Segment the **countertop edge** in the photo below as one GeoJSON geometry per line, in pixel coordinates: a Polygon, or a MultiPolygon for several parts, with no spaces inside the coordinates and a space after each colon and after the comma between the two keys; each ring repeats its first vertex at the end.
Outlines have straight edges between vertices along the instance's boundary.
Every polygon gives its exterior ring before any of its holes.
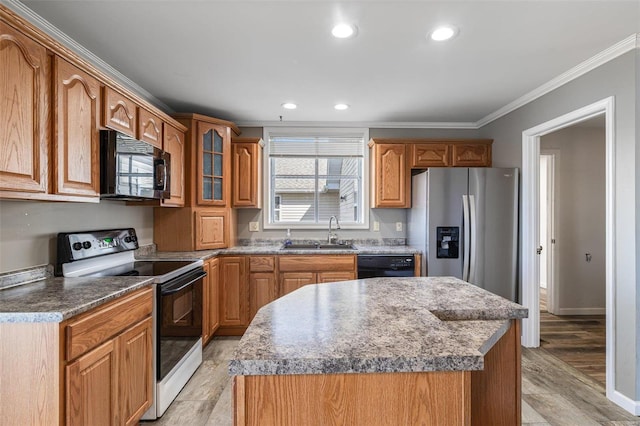
{"type": "Polygon", "coordinates": [[[434,356],[423,358],[406,358],[402,357],[386,358],[340,359],[307,359],[255,360],[229,360],[229,374],[233,376],[237,375],[250,376],[261,375],[348,374],[395,373],[410,373],[448,371],[475,371],[484,369],[484,356],[479,352],[475,355],[452,355],[434,356]]]}
{"type": "Polygon", "coordinates": [[[0,312],[0,323],[8,324],[11,323],[59,323],[113,300],[153,283],[153,276],[119,289],[112,291],[105,295],[74,306],[70,308],[50,311],[28,312],[0,312]]]}

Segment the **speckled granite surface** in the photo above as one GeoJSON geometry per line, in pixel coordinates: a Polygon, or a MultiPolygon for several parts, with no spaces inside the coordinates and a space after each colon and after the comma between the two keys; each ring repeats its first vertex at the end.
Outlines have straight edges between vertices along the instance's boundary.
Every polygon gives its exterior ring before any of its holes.
{"type": "MultiPolygon", "coordinates": [[[[49,264],[0,275],[0,322],[22,322],[59,321],[82,312],[141,286],[140,281],[147,282],[148,278],[120,277],[90,278],[52,278],[52,268],[49,264]]],[[[135,253],[138,259],[207,259],[222,254],[254,255],[337,254],[410,254],[419,253],[419,250],[406,246],[356,246],[357,250],[326,250],[310,249],[282,250],[282,244],[272,245],[238,246],[226,249],[185,252],[156,252],[153,245],[145,246],[135,253]]]]}
{"type": "Polygon", "coordinates": [[[527,310],[521,306],[452,277],[423,277],[419,278],[377,278],[306,286],[267,305],[260,310],[243,337],[229,366],[230,375],[310,374],[397,372],[478,370],[483,368],[483,356],[508,329],[510,319],[527,317],[527,310]]]}
{"type": "Polygon", "coordinates": [[[208,250],[188,252],[152,252],[142,256],[136,256],[140,259],[200,259],[205,260],[218,255],[227,255],[231,254],[244,255],[283,255],[300,254],[304,255],[313,254],[393,254],[407,254],[411,255],[421,253],[419,249],[408,246],[366,246],[354,244],[355,249],[332,249],[328,250],[318,249],[282,249],[282,244],[272,245],[238,246],[229,248],[216,250],[208,250]]]}
{"type": "Polygon", "coordinates": [[[151,283],[153,278],[147,277],[139,277],[63,278],[50,278],[0,291],[0,322],[58,322],[88,310],[151,283]]]}

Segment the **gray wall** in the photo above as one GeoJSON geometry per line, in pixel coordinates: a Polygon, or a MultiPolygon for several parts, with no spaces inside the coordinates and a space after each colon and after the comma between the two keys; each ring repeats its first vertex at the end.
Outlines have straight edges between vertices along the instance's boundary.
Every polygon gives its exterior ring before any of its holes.
{"type": "Polygon", "coordinates": [[[135,227],[141,245],[151,244],[153,240],[153,207],[126,206],[124,202],[112,202],[104,201],[98,204],[86,203],[15,201],[2,200],[0,204],[0,273],[43,264],[55,264],[56,258],[55,238],[58,232],[104,229],[123,227],[135,227]]]}
{"type": "Polygon", "coordinates": [[[583,314],[594,314],[593,309],[605,309],[606,270],[605,257],[605,132],[603,128],[591,128],[571,127],[541,137],[540,145],[541,151],[550,149],[557,150],[555,162],[555,210],[556,214],[555,251],[555,264],[557,268],[556,293],[558,297],[554,314],[562,315],[583,314]],[[591,262],[586,261],[585,253],[591,253],[591,262]]]}
{"type": "Polygon", "coordinates": [[[640,322],[639,295],[636,273],[640,259],[636,243],[640,241],[637,224],[639,217],[638,201],[640,197],[638,167],[640,156],[637,149],[638,142],[636,128],[640,123],[636,106],[638,91],[638,51],[636,50],[619,57],[543,96],[480,129],[480,137],[494,138],[493,153],[493,165],[499,167],[522,167],[522,132],[526,130],[560,116],[611,96],[615,96],[615,217],[614,246],[615,300],[616,357],[615,388],[622,394],[634,400],[640,399],[640,360],[638,331],[640,322]]]}

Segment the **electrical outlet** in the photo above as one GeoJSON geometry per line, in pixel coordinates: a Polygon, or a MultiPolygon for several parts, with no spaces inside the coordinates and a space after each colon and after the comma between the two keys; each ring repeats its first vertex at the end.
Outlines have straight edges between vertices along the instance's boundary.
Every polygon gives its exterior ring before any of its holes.
{"type": "Polygon", "coordinates": [[[249,225],[249,231],[251,232],[255,232],[259,231],[259,222],[250,222],[249,225]]]}
{"type": "Polygon", "coordinates": [[[403,223],[401,222],[396,222],[396,230],[397,232],[401,232],[403,229],[403,223]]]}
{"type": "Polygon", "coordinates": [[[371,229],[375,232],[379,232],[380,229],[379,228],[380,226],[379,221],[374,221],[373,224],[373,229],[371,229]]]}

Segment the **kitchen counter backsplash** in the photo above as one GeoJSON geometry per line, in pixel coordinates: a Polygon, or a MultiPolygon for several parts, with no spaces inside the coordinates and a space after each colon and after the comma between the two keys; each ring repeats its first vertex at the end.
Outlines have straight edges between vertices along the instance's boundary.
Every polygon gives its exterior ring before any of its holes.
{"type": "Polygon", "coordinates": [[[53,265],[40,265],[32,267],[3,273],[0,274],[0,290],[36,281],[53,277],[54,273],[53,265]]]}
{"type": "Polygon", "coordinates": [[[147,245],[141,246],[134,252],[134,257],[138,258],[139,257],[147,256],[151,255],[157,251],[157,249],[156,244],[152,243],[147,245]]]}
{"type": "MultiPolygon", "coordinates": [[[[339,240],[358,246],[402,246],[406,245],[406,238],[381,238],[379,239],[349,239],[339,240]]],[[[277,239],[239,239],[237,242],[238,246],[248,247],[249,246],[268,246],[281,245],[285,242],[283,238],[277,239]]],[[[319,241],[321,243],[326,242],[315,239],[294,239],[291,240],[293,244],[313,244],[319,241]]]]}

